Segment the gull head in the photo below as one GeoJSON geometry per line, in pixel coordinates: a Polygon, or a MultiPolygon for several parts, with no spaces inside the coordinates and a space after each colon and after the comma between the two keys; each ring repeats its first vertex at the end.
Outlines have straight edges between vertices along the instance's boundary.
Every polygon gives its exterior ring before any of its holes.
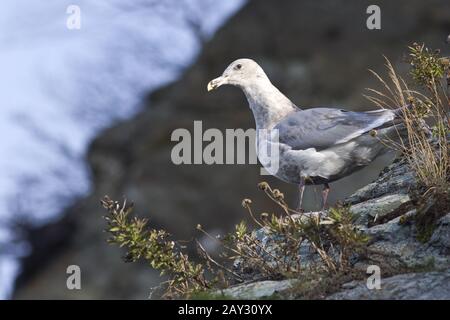
{"type": "Polygon", "coordinates": [[[214,90],[223,85],[231,85],[243,88],[248,85],[257,81],[268,80],[267,76],[263,70],[256,62],[251,59],[244,58],[236,60],[229,65],[225,70],[221,76],[214,79],[209,82],[207,86],[208,91],[214,90]]]}

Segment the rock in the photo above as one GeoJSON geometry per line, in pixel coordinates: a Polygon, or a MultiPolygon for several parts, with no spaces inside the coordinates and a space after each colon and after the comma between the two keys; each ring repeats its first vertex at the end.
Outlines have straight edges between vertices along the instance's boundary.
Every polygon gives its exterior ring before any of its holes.
{"type": "Polygon", "coordinates": [[[360,224],[366,226],[370,223],[375,223],[385,218],[390,214],[400,207],[401,205],[410,201],[409,195],[405,194],[400,194],[396,193],[394,194],[390,194],[373,199],[368,200],[351,206],[351,212],[357,215],[358,217],[356,224],[360,224]]]}
{"type": "Polygon", "coordinates": [[[450,259],[448,242],[450,230],[448,223],[449,213],[438,221],[437,226],[431,238],[427,243],[423,243],[418,240],[414,224],[399,224],[400,217],[387,223],[378,225],[367,229],[367,233],[371,238],[369,246],[369,258],[375,261],[379,261],[381,265],[386,265],[391,268],[398,268],[417,269],[424,268],[441,269],[450,266],[450,259]]]}
{"type": "Polygon", "coordinates": [[[237,299],[256,299],[269,298],[275,294],[281,292],[290,288],[296,284],[299,280],[291,279],[286,280],[278,281],[262,281],[239,285],[222,290],[217,292],[224,295],[227,297],[231,297],[237,299]]]}
{"type": "Polygon", "coordinates": [[[343,290],[327,297],[330,300],[373,300],[377,299],[386,300],[446,300],[450,299],[450,269],[442,272],[413,273],[407,274],[402,274],[383,279],[381,277],[381,289],[368,289],[365,281],[348,283],[343,286],[343,290]]]}
{"type": "Polygon", "coordinates": [[[440,218],[438,222],[437,226],[432,235],[430,239],[429,244],[434,247],[439,249],[441,254],[446,255],[450,255],[450,213],[440,218]]]}
{"type": "Polygon", "coordinates": [[[415,185],[415,179],[413,173],[404,161],[397,161],[385,168],[381,173],[378,179],[353,193],[353,194],[344,200],[346,204],[353,204],[360,203],[367,200],[377,198],[387,194],[407,194],[415,185]]]}

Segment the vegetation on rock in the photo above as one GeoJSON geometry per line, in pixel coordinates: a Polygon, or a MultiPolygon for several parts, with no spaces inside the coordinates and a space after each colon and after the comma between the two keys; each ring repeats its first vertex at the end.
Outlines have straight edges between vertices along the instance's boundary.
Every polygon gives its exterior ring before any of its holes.
{"type": "Polygon", "coordinates": [[[409,55],[407,59],[411,66],[410,73],[415,89],[409,88],[406,81],[398,75],[390,62],[386,59],[389,79],[385,80],[373,71],[384,87],[384,92],[369,89],[375,96],[367,97],[379,107],[385,107],[393,104],[397,106],[408,106],[402,109],[402,119],[407,131],[407,138],[395,143],[393,139],[387,142],[392,148],[401,152],[407,160],[416,177],[418,188],[412,192],[416,213],[413,218],[417,221],[419,232],[418,236],[422,241],[426,242],[432,234],[434,224],[445,212],[450,205],[449,195],[450,191],[450,151],[449,147],[450,131],[450,120],[449,116],[450,100],[450,61],[448,57],[441,57],[439,50],[432,50],[416,43],[409,47],[409,55]]]}

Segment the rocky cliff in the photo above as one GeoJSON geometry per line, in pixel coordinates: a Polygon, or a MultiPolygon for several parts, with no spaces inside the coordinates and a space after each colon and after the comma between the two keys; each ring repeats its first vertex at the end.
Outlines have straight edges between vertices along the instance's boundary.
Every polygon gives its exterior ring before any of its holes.
{"type": "MultiPolygon", "coordinates": [[[[149,95],[140,114],[103,132],[91,145],[87,159],[92,170],[93,185],[92,194],[85,199],[80,199],[50,230],[65,228],[66,232],[52,232],[50,236],[44,229],[36,231],[34,246],[49,239],[48,250],[37,250],[31,257],[24,260],[24,272],[18,281],[14,298],[147,298],[150,287],[160,282],[158,275],[147,266],[122,263],[119,252],[105,243],[99,200],[105,193],[117,199],[124,196],[134,201],[138,212],[148,213],[153,225],[165,228],[177,238],[190,238],[197,222],[209,230],[224,231],[241,219],[243,213],[240,203],[242,198],[251,197],[270,210],[271,204],[255,190],[260,179],[258,166],[242,165],[174,165],[170,158],[172,145],[170,135],[175,128],[192,129],[194,120],[203,120],[203,128],[250,128],[254,126],[251,114],[241,93],[231,88],[224,88],[213,94],[207,94],[206,85],[210,79],[220,74],[228,63],[239,57],[251,57],[263,66],[275,84],[299,106],[330,105],[341,105],[351,109],[370,109],[370,104],[362,97],[365,87],[376,87],[376,82],[366,69],[383,70],[382,53],[393,59],[400,58],[407,44],[423,41],[432,47],[442,47],[450,27],[450,3],[446,1],[377,1],[382,10],[382,30],[370,31],[366,28],[366,9],[370,1],[296,1],[254,0],[247,3],[236,15],[229,20],[205,46],[198,58],[179,80],[149,95]],[[72,264],[80,265],[82,272],[82,290],[69,291],[66,287],[66,267],[72,264]]],[[[371,232],[377,232],[379,250],[392,250],[396,257],[411,257],[410,243],[400,246],[405,229],[392,222],[372,227],[371,232]]],[[[335,184],[332,201],[344,197],[373,180],[384,165],[379,163],[371,168],[335,184]]],[[[372,198],[363,205],[377,208],[381,200],[392,206],[407,200],[405,194],[393,195],[386,194],[386,199],[372,198]]],[[[288,186],[273,179],[269,183],[288,191],[288,197],[294,200],[294,186],[288,186]]],[[[310,190],[306,197],[314,200],[314,190],[310,190]]],[[[365,210],[364,219],[372,214],[365,210]]]]}

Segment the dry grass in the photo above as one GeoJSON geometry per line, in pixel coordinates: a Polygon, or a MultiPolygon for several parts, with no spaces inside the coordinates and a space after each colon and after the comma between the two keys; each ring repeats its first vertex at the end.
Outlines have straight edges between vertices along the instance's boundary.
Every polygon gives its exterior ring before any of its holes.
{"type": "Polygon", "coordinates": [[[415,173],[420,186],[426,187],[426,192],[435,192],[442,195],[448,194],[449,186],[450,160],[448,143],[449,137],[449,98],[447,85],[444,77],[449,71],[447,58],[441,58],[437,52],[432,52],[422,45],[415,44],[409,48],[410,52],[409,61],[411,65],[410,75],[417,89],[410,89],[404,79],[397,74],[390,61],[386,58],[386,64],[388,75],[386,80],[375,72],[371,71],[384,87],[382,91],[368,89],[372,95],[367,98],[381,108],[402,108],[402,118],[406,134],[398,131],[398,136],[393,139],[383,140],[391,147],[403,153],[407,157],[410,167],[415,173]],[[427,123],[432,126],[432,130],[428,129],[427,123]]]}

